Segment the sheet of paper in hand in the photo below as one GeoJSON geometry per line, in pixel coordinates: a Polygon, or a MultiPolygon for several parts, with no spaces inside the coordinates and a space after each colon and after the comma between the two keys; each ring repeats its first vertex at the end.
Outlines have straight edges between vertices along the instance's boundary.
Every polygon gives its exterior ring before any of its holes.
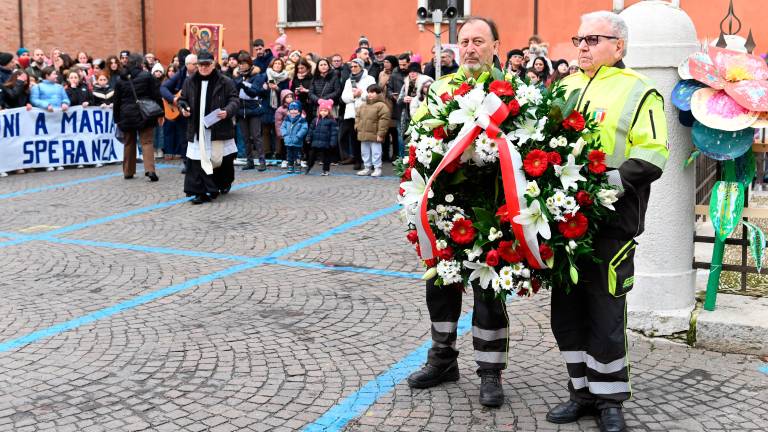
{"type": "Polygon", "coordinates": [[[209,128],[221,120],[218,116],[218,114],[223,111],[222,110],[218,108],[213,111],[205,116],[203,119],[203,123],[206,128],[209,128]]]}

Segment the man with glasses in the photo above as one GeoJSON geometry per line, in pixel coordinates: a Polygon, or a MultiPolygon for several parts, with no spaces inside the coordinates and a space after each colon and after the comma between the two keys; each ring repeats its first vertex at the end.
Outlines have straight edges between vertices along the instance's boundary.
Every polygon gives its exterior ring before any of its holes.
{"type": "Polygon", "coordinates": [[[601,147],[605,154],[609,180],[617,188],[616,217],[605,222],[595,239],[595,255],[601,262],[588,260],[578,263],[580,278],[578,285],[568,293],[561,287],[553,286],[551,305],[551,328],[568,368],[570,399],[548,411],[547,421],[560,424],[573,422],[588,414],[595,414],[601,431],[617,432],[626,430],[621,404],[631,396],[626,330],[626,294],[633,286],[635,237],[642,233],[651,183],[660,177],[668,157],[667,131],[663,99],[650,80],[625,66],[622,61],[627,52],[628,30],[626,24],[619,15],[609,12],[594,12],[583,16],[577,35],[572,40],[578,51],[578,65],[581,70],[561,80],[568,93],[580,91],[577,110],[600,124],[599,136],[601,147]]]}

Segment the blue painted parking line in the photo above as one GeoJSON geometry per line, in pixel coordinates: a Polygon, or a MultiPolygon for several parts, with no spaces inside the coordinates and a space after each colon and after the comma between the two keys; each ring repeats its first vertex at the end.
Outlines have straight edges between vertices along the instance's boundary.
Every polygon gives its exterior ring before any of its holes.
{"type": "MultiPolygon", "coordinates": [[[[76,328],[139,306],[160,298],[180,292],[186,289],[245,271],[272,261],[279,257],[324,240],[333,235],[338,234],[390,213],[398,209],[399,205],[377,211],[352,221],[348,222],[305,240],[295,245],[280,249],[265,257],[253,258],[243,263],[203,276],[131,299],[127,301],[99,310],[78,318],[4,342],[0,343],[0,352],[11,350],[76,328]]],[[[11,242],[23,243],[31,240],[23,239],[11,240],[11,242]]],[[[29,236],[43,240],[48,236],[29,236]]]]}
{"type": "Polygon", "coordinates": [[[223,270],[200,277],[134,298],[94,312],[75,319],[40,330],[15,339],[0,343],[0,352],[5,352],[76,328],[114,315],[169,295],[174,294],[189,288],[214,281],[258,266],[261,263],[255,260],[250,262],[236,265],[223,270]]]}
{"type": "MultiPolygon", "coordinates": [[[[325,432],[340,431],[352,420],[360,416],[381,397],[392,391],[397,384],[404,380],[407,376],[421,368],[425,362],[427,353],[431,345],[431,341],[426,341],[408,355],[359,389],[331,408],[318,419],[304,427],[303,431],[310,432],[325,432]]],[[[460,318],[457,331],[459,338],[470,331],[472,326],[472,314],[468,313],[460,318]]]]}
{"type": "MultiPolygon", "coordinates": [[[[191,200],[191,197],[186,197],[141,208],[101,218],[96,219],[50,231],[45,234],[52,236],[64,234],[94,226],[108,223],[160,209],[174,206],[191,200]]],[[[236,190],[258,185],[279,181],[291,177],[287,175],[271,177],[232,186],[232,190],[236,190]]]]}
{"type": "Polygon", "coordinates": [[[393,213],[401,208],[400,204],[395,204],[395,205],[379,210],[363,217],[346,223],[331,229],[319,235],[303,241],[291,246],[278,250],[267,256],[267,258],[278,258],[281,256],[292,253],[329,238],[335,235],[366,223],[377,218],[393,213]]]}
{"type": "Polygon", "coordinates": [[[173,255],[197,258],[205,258],[247,262],[258,258],[255,257],[241,256],[224,254],[208,252],[176,249],[172,248],[159,247],[120,243],[62,238],[46,236],[39,236],[37,240],[49,241],[56,243],[106,248],[110,249],[127,250],[157,254],[173,255]]]}
{"type": "Polygon", "coordinates": [[[768,375],[768,364],[765,365],[759,368],[759,371],[763,373],[768,375]]]}
{"type": "Polygon", "coordinates": [[[369,268],[349,266],[336,266],[311,262],[291,261],[274,259],[276,260],[268,260],[266,264],[273,264],[290,267],[313,269],[346,272],[377,275],[382,276],[415,279],[420,279],[422,275],[421,274],[384,270],[369,268]]]}
{"type": "MultiPolygon", "coordinates": [[[[13,198],[46,191],[58,189],[62,189],[77,185],[100,181],[116,177],[119,177],[123,175],[122,173],[113,173],[92,177],[46,186],[28,189],[20,191],[2,194],[0,194],[0,200],[5,199],[13,198]]],[[[156,164],[156,169],[174,168],[174,165],[156,164]]]]}

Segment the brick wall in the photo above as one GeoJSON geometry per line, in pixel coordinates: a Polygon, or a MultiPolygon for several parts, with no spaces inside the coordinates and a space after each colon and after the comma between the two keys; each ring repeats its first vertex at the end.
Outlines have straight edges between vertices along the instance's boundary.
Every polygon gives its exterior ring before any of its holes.
{"type": "MultiPolygon", "coordinates": [[[[23,0],[23,10],[24,44],[27,49],[41,48],[48,54],[54,48],[59,48],[68,53],[74,58],[79,50],[84,50],[94,57],[105,57],[111,54],[116,54],[122,49],[140,52],[142,48],[141,21],[141,0],[96,2],[80,0],[69,0],[65,2],[55,2],[47,0],[23,0]]],[[[9,3],[8,7],[0,9],[0,26],[3,30],[0,36],[0,50],[15,52],[19,45],[18,15],[17,0],[4,0],[9,3]]],[[[147,12],[151,1],[147,1],[147,12]]]]}

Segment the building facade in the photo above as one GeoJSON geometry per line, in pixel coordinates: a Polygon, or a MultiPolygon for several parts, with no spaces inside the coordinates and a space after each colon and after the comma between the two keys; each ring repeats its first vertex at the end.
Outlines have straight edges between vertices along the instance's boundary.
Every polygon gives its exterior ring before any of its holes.
{"type": "MultiPolygon", "coordinates": [[[[420,53],[426,62],[430,58],[434,40],[431,24],[420,23],[415,13],[418,7],[444,7],[448,0],[232,0],[218,2],[197,0],[131,0],[116,2],[88,2],[81,0],[54,2],[39,0],[8,0],[0,12],[0,51],[14,51],[22,45],[29,49],[40,47],[47,52],[56,47],[74,55],[81,49],[96,57],[103,57],[124,50],[154,52],[165,64],[184,43],[184,24],[188,22],[218,23],[224,25],[224,48],[230,52],[249,48],[251,39],[262,38],[268,45],[284,32],[291,47],[323,55],[340,53],[346,57],[353,52],[361,35],[365,35],[373,46],[385,46],[390,54],[408,51],[420,53]]],[[[460,16],[478,15],[491,17],[497,22],[501,36],[501,52],[526,45],[529,35],[537,33],[550,44],[550,57],[570,59],[577,55],[569,40],[578,29],[580,15],[589,11],[613,9],[614,2],[610,0],[458,0],[460,16]]],[[[720,22],[727,12],[729,0],[681,0],[681,7],[693,18],[700,39],[716,39],[720,31],[720,22]]],[[[768,26],[759,25],[765,15],[760,1],[734,0],[734,9],[743,24],[741,33],[744,37],[752,29],[759,54],[768,48],[768,26]]],[[[448,42],[448,27],[444,25],[443,43],[448,42]]],[[[639,0],[627,0],[625,8],[639,0]]]]}

